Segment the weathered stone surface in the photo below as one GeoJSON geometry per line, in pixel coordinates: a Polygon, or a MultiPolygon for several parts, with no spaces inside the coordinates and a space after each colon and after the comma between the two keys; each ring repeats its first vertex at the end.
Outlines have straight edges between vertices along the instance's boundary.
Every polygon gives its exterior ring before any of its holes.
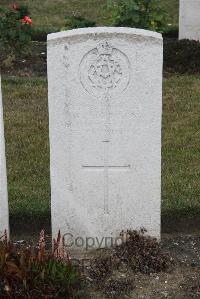
{"type": "Polygon", "coordinates": [[[1,84],[1,76],[0,79],[0,235],[1,237],[6,229],[8,233],[9,231],[9,224],[8,226],[9,221],[8,204],[7,183],[6,167],[5,150],[4,130],[3,113],[2,97],[1,84]]]}
{"type": "Polygon", "coordinates": [[[200,41],[200,1],[198,0],[180,0],[180,5],[179,26],[179,39],[187,39],[200,41]]]}
{"type": "Polygon", "coordinates": [[[48,69],[51,169],[52,207],[52,225],[54,237],[60,228],[63,234],[68,233],[68,245],[84,246],[86,237],[94,237],[89,241],[97,248],[102,241],[101,246],[106,246],[105,237],[116,237],[124,229],[145,227],[152,236],[160,237],[160,196],[161,174],[161,122],[162,100],[162,38],[160,34],[148,31],[128,28],[112,28],[105,27],[74,30],[48,35],[48,69]]]}

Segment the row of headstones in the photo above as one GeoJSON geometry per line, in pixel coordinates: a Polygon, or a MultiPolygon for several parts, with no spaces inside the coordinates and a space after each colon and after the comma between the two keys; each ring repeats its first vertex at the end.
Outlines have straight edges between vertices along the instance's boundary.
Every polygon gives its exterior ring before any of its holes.
{"type": "MultiPolygon", "coordinates": [[[[145,227],[152,236],[160,237],[160,200],[161,166],[161,125],[162,103],[162,64],[163,60],[162,39],[160,34],[148,31],[128,28],[108,28],[104,27],[75,30],[48,35],[48,80],[50,132],[52,222],[53,236],[60,230],[71,238],[86,238],[91,235],[98,243],[106,237],[116,237],[122,229],[145,227]]],[[[0,93],[0,236],[8,227],[8,207],[3,120],[2,98],[0,93]]],[[[194,3],[193,9],[196,17],[197,9],[200,4],[199,0],[182,0],[181,11],[190,10],[189,2],[194,3]]],[[[185,13],[181,13],[181,20],[187,19],[185,13]]]]}

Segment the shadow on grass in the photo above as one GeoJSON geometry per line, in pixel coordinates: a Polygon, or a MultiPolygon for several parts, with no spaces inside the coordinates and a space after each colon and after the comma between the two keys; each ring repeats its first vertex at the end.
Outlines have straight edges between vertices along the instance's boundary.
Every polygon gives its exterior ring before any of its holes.
{"type": "Polygon", "coordinates": [[[200,232],[200,209],[194,207],[194,208],[170,211],[167,211],[162,214],[162,233],[193,233],[200,232]]]}
{"type": "Polygon", "coordinates": [[[43,229],[45,230],[45,234],[50,235],[51,233],[51,219],[50,214],[31,215],[24,214],[24,215],[11,214],[10,217],[10,227],[11,239],[14,240],[20,240],[24,239],[29,240],[34,239],[38,239],[38,235],[41,230],[43,229]]]}
{"type": "MultiPolygon", "coordinates": [[[[188,234],[199,232],[200,230],[200,210],[193,208],[185,210],[177,210],[165,212],[162,215],[162,233],[190,233],[188,234]]],[[[34,238],[34,235],[38,237],[38,233],[43,229],[45,229],[46,234],[51,234],[51,219],[50,214],[32,215],[15,215],[11,214],[10,217],[11,237],[14,239],[34,238]]]]}

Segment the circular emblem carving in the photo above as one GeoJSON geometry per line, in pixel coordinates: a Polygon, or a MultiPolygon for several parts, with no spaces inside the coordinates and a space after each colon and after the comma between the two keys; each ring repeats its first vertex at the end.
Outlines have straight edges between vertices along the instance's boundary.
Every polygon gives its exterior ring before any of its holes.
{"type": "Polygon", "coordinates": [[[129,82],[130,76],[129,62],[127,56],[119,50],[113,47],[109,42],[105,41],[98,44],[96,48],[88,52],[83,58],[80,64],[80,79],[83,86],[85,90],[94,96],[101,96],[105,94],[111,95],[115,93],[120,93],[124,91],[127,87],[129,82]]]}

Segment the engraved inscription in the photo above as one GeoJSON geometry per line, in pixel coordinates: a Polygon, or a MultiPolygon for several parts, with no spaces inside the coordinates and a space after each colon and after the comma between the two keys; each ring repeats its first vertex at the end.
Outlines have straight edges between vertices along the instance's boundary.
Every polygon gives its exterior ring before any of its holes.
{"type": "Polygon", "coordinates": [[[94,96],[101,96],[107,94],[121,93],[126,89],[129,83],[130,75],[130,65],[127,56],[119,50],[114,48],[109,42],[105,41],[98,44],[97,47],[88,52],[83,58],[80,64],[80,78],[83,88],[88,92],[94,96]]]}
{"type": "Polygon", "coordinates": [[[64,47],[63,62],[63,63],[66,68],[67,69],[68,69],[70,65],[69,62],[69,52],[68,54],[69,50],[69,44],[66,44],[64,47]]]}
{"type": "Polygon", "coordinates": [[[79,68],[80,80],[83,87],[87,92],[95,97],[99,97],[104,104],[105,109],[104,114],[104,126],[105,131],[103,143],[104,143],[104,161],[103,165],[83,165],[83,169],[88,170],[103,170],[104,178],[104,213],[109,215],[109,171],[112,170],[119,171],[130,170],[130,165],[109,165],[109,144],[111,137],[111,114],[110,109],[111,101],[115,95],[118,95],[126,89],[129,83],[130,77],[130,64],[126,55],[107,41],[103,41],[85,55],[81,61],[79,68]]]}

